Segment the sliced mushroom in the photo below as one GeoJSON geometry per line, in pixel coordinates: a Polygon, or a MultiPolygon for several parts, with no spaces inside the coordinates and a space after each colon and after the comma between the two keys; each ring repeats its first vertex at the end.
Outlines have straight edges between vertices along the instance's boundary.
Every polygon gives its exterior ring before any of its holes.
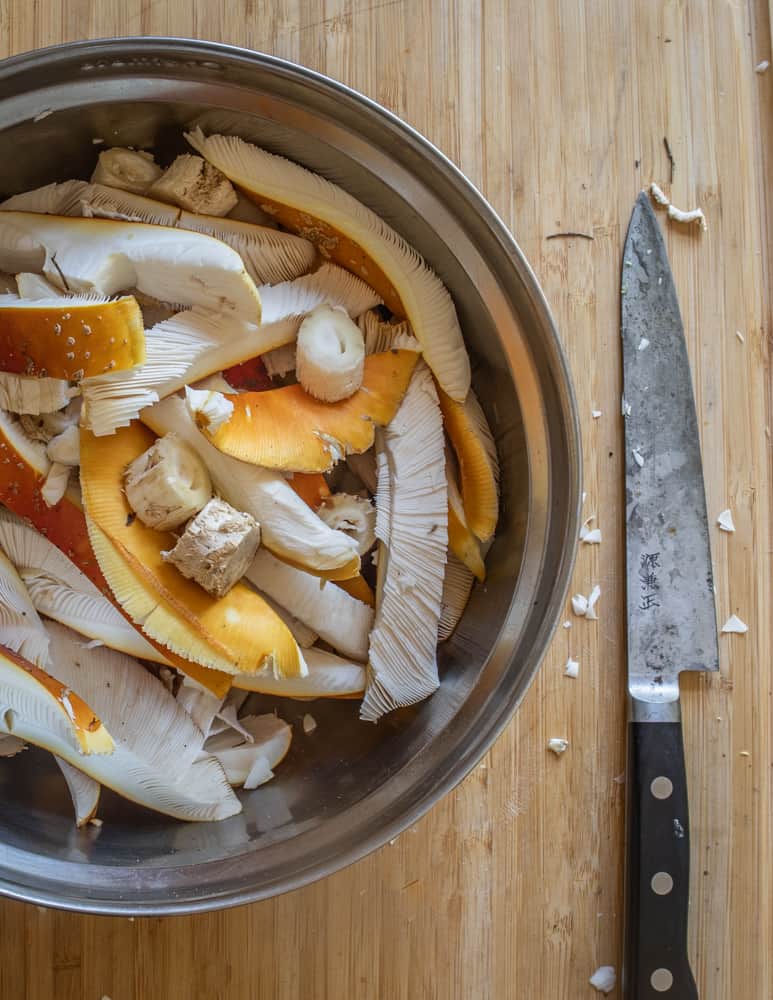
{"type": "Polygon", "coordinates": [[[67,490],[70,480],[71,466],[52,461],[40,491],[40,496],[48,507],[55,507],[63,498],[67,490]]]}
{"type": "Polygon", "coordinates": [[[448,539],[450,551],[467,566],[477,579],[481,581],[485,581],[485,566],[481,553],[479,542],[468,526],[460,493],[456,482],[454,469],[451,461],[452,457],[447,452],[446,459],[446,471],[449,507],[448,514],[448,539]]]}
{"type": "Polygon", "coordinates": [[[54,284],[73,292],[87,291],[110,296],[132,287],[157,299],[239,316],[252,323],[260,320],[260,297],[238,254],[220,242],[202,234],[182,231],[173,228],[99,219],[67,218],[18,212],[0,213],[0,261],[13,260],[10,270],[43,272],[54,284]],[[38,266],[24,266],[29,257],[36,257],[38,266]]]}
{"type": "Polygon", "coordinates": [[[246,574],[247,579],[259,590],[280,604],[343,655],[362,662],[367,659],[368,637],[373,621],[374,610],[336,586],[279,561],[266,550],[260,550],[246,574]]]}
{"type": "Polygon", "coordinates": [[[102,184],[92,183],[82,193],[80,201],[80,212],[84,217],[105,218],[118,221],[137,222],[165,226],[176,226],[181,213],[180,209],[141,195],[102,184]]]}
{"type": "Polygon", "coordinates": [[[16,569],[4,553],[0,550],[0,644],[35,664],[43,667],[48,663],[49,649],[49,640],[42,623],[23,582],[16,569]]]}
{"type": "Polygon", "coordinates": [[[24,434],[18,421],[0,410],[0,501],[17,515],[25,518],[71,560],[101,592],[108,596],[157,648],[174,656],[174,664],[212,690],[224,694],[230,686],[229,674],[218,670],[207,659],[217,656],[193,629],[187,627],[173,607],[159,597],[153,599],[143,587],[141,578],[131,570],[126,560],[95,525],[91,525],[92,543],[79,496],[71,487],[56,507],[48,508],[41,497],[41,489],[50,464],[43,447],[24,434]],[[114,581],[110,585],[101,570],[94,548],[98,547],[114,581]],[[198,649],[207,669],[185,653],[185,648],[198,649]],[[125,608],[113,596],[113,584],[123,593],[125,608]]]}
{"type": "Polygon", "coordinates": [[[166,396],[215,372],[221,371],[273,348],[293,337],[294,332],[285,328],[283,324],[255,325],[233,316],[195,308],[171,316],[145,332],[146,358],[144,364],[126,372],[111,372],[81,381],[80,386],[84,399],[84,424],[99,435],[112,434],[117,427],[126,426],[146,408],[166,396]]]}
{"type": "Polygon", "coordinates": [[[258,285],[271,285],[292,280],[308,272],[316,261],[316,250],[310,242],[292,234],[232,219],[183,212],[177,223],[179,228],[205,233],[227,244],[239,253],[250,276],[258,285]]]}
{"type": "Polygon", "coordinates": [[[205,465],[194,450],[172,433],[154,440],[150,447],[127,466],[124,473],[123,488],[130,507],[145,525],[162,531],[168,531],[179,527],[201,510],[212,497],[211,481],[205,465]]]}
{"type": "MultiPolygon", "coordinates": [[[[215,433],[221,426],[229,420],[233,412],[233,403],[227,399],[223,392],[215,389],[192,389],[186,386],[185,392],[186,400],[186,405],[200,427],[207,430],[211,434],[215,433]]],[[[231,391],[227,387],[225,391],[231,391]]]]}
{"type": "Polygon", "coordinates": [[[84,768],[101,770],[100,765],[115,752],[114,740],[92,707],[68,685],[6,647],[0,646],[0,689],[2,693],[2,711],[0,715],[0,734],[4,734],[47,749],[76,766],[83,764],[84,768]]]}
{"type": "Polygon", "coordinates": [[[366,669],[364,665],[323,650],[312,647],[304,651],[309,673],[303,678],[277,678],[269,671],[263,670],[249,677],[243,676],[236,679],[236,685],[244,689],[278,697],[286,697],[302,699],[332,698],[349,699],[361,697],[366,688],[366,669]]]}
{"type": "Polygon", "coordinates": [[[101,785],[82,771],[70,764],[65,760],[55,755],[54,758],[64,778],[71,796],[75,813],[76,824],[79,829],[85,826],[96,814],[101,795],[101,785]]]}
{"type": "Polygon", "coordinates": [[[201,735],[190,718],[160,681],[132,659],[104,647],[84,648],[75,634],[52,622],[49,627],[52,658],[58,677],[72,691],[80,691],[114,734],[115,751],[108,757],[79,758],[72,754],[59,753],[65,760],[125,797],[171,816],[202,821],[225,818],[240,811],[240,805],[233,795],[217,762],[209,755],[200,759],[201,735]]]}
{"type": "Polygon", "coordinates": [[[419,351],[421,346],[413,334],[409,323],[405,321],[398,323],[383,322],[377,311],[371,310],[359,316],[358,324],[363,334],[366,354],[380,353],[394,348],[419,351]]]}
{"type": "Polygon", "coordinates": [[[22,272],[16,275],[15,280],[19,299],[35,300],[65,298],[65,293],[39,274],[22,272]]]}
{"type": "Polygon", "coordinates": [[[280,283],[260,286],[260,293],[264,308],[262,323],[269,324],[305,316],[321,305],[343,308],[351,318],[356,318],[379,303],[380,298],[369,285],[342,268],[330,263],[324,263],[315,271],[292,280],[280,283]]]}

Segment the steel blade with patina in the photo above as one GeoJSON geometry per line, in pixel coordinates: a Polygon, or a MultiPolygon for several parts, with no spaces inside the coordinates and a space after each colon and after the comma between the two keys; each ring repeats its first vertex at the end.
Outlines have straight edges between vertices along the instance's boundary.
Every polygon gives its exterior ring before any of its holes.
{"type": "Polygon", "coordinates": [[[622,285],[626,493],[628,642],[629,691],[634,699],[648,703],[678,700],[678,673],[683,670],[718,670],[717,632],[707,516],[697,420],[684,332],[676,292],[663,238],[647,193],[641,193],[636,204],[625,243],[622,285]]]}

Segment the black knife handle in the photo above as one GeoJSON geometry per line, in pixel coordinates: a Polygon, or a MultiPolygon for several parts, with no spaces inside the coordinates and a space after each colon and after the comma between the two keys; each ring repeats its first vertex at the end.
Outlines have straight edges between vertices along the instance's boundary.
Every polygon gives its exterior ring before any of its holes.
{"type": "Polygon", "coordinates": [[[687,936],[690,862],[687,788],[681,722],[633,721],[629,723],[627,784],[628,790],[625,954],[623,968],[623,996],[629,1000],[698,1000],[698,994],[687,956],[687,936]]]}

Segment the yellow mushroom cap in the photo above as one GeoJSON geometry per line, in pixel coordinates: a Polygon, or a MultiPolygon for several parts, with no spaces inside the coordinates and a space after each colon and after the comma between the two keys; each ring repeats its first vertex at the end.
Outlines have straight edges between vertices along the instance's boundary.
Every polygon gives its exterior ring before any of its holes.
{"type": "Polygon", "coordinates": [[[276,673],[291,675],[304,672],[305,666],[294,639],[284,623],[254,591],[239,583],[223,598],[213,598],[194,582],[183,577],[160,553],[172,548],[176,540],[173,535],[150,528],[134,517],[121,488],[124,468],[153,444],[156,436],[144,425],[134,422],[110,437],[100,438],[83,429],[81,436],[81,482],[86,513],[112,544],[111,566],[106,565],[105,549],[94,548],[106,578],[119,575],[114,559],[123,560],[136,582],[123,593],[114,594],[121,604],[141,597],[161,598],[180,626],[176,652],[202,663],[184,644],[186,633],[193,633],[209,651],[209,659],[202,664],[233,674],[254,672],[270,661],[276,673]],[[137,595],[137,584],[145,594],[137,595]]]}
{"type": "Polygon", "coordinates": [[[453,446],[459,465],[459,474],[464,515],[469,529],[483,542],[490,540],[494,533],[498,517],[498,462],[493,438],[480,405],[471,389],[464,403],[457,403],[439,388],[438,395],[445,428],[453,446]]]}
{"type": "Polygon", "coordinates": [[[306,473],[327,471],[349,452],[364,452],[373,444],[375,427],[388,424],[400,405],[419,355],[411,351],[395,350],[369,356],[365,361],[362,387],[347,399],[334,403],[326,403],[309,396],[299,384],[257,393],[249,392],[226,396],[234,405],[232,416],[213,434],[204,433],[219,450],[240,460],[264,467],[306,473]]]}
{"type": "Polygon", "coordinates": [[[0,299],[0,370],[24,374],[72,380],[130,368],[145,361],[144,327],[141,310],[133,297],[126,296],[112,300],[84,297],[45,300],[0,299]]]}

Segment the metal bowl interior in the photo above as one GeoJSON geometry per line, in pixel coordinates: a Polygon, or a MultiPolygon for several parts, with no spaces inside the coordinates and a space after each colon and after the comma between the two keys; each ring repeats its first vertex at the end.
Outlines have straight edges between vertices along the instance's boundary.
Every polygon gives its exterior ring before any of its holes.
{"type": "Polygon", "coordinates": [[[65,786],[46,754],[34,750],[0,764],[0,892],[17,898],[84,911],[127,914],[187,912],[235,904],[269,896],[329,874],[385,842],[413,822],[471,769],[508,721],[533,678],[562,608],[574,555],[580,492],[579,436],[570,382],[553,323],[534,276],[512,238],[484,200],[434,147],[383,109],[331,80],[274,58],[215,44],[159,39],[116,40],[63,46],[0,63],[0,196],[56,180],[89,175],[101,147],[92,141],[154,148],[162,162],[185,148],[182,132],[190,126],[242,135],[319,171],[371,206],[426,257],[453,293],[473,361],[474,383],[495,433],[502,466],[502,513],[484,587],[477,587],[455,636],[440,648],[442,687],[428,702],[369,726],[357,720],[357,704],[317,702],[312,708],[319,728],[306,737],[298,724],[309,706],[287,700],[277,703],[279,714],[297,726],[294,745],[273,783],[243,796],[244,814],[219,824],[181,824],[104,796],[101,829],[74,830],[65,786]]]}

